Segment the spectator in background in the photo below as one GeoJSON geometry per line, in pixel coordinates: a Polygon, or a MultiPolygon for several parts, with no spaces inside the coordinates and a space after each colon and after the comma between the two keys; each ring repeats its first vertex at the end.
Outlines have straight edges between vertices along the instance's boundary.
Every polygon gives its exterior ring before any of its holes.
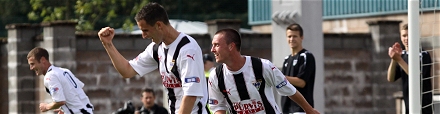
{"type": "MultiPolygon", "coordinates": [[[[409,58],[408,51],[408,26],[406,23],[402,28],[400,32],[401,41],[404,46],[405,50],[402,50],[401,45],[397,42],[394,43],[392,47],[389,47],[389,56],[391,60],[388,70],[387,77],[388,82],[394,82],[400,78],[402,79],[402,89],[404,98],[405,106],[405,114],[409,114],[409,84],[408,79],[414,79],[414,77],[408,77],[408,56],[409,58]]],[[[421,82],[422,94],[421,92],[422,104],[422,114],[433,114],[432,101],[432,92],[431,77],[430,79],[431,73],[432,61],[430,55],[427,51],[422,50],[419,54],[421,62],[420,61],[421,67],[421,72],[420,80],[424,80],[421,82]]]]}
{"type": "Polygon", "coordinates": [[[141,99],[143,106],[139,108],[139,111],[136,111],[136,114],[169,114],[169,113],[164,107],[160,106],[155,103],[155,93],[152,89],[148,88],[145,88],[142,92],[141,99]]]}
{"type": "MultiPolygon", "coordinates": [[[[311,52],[303,48],[302,41],[304,40],[302,27],[298,24],[290,24],[286,29],[287,42],[291,50],[291,54],[286,56],[282,67],[282,71],[286,78],[292,85],[296,87],[299,92],[302,93],[304,97],[307,101],[312,107],[314,106],[313,91],[314,91],[315,73],[316,69],[315,64],[315,58],[311,52]]],[[[283,113],[289,114],[290,113],[299,113],[306,112],[298,104],[290,100],[287,96],[283,96],[281,101],[283,113]]]]}

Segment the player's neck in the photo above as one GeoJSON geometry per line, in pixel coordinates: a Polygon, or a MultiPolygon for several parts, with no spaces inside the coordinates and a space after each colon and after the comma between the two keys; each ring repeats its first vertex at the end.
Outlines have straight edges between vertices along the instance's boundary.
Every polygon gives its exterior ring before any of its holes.
{"type": "Polygon", "coordinates": [[[228,69],[228,70],[233,71],[237,71],[241,69],[244,65],[246,61],[246,57],[241,55],[241,54],[237,55],[231,55],[230,59],[231,57],[231,60],[227,63],[225,63],[228,69]]]}
{"type": "Polygon", "coordinates": [[[299,48],[292,48],[291,51],[292,56],[296,55],[302,50],[304,49],[301,47],[297,47],[299,48]]]}
{"type": "Polygon", "coordinates": [[[44,70],[46,71],[43,71],[43,75],[47,75],[46,74],[49,69],[51,65],[52,66],[50,63],[46,63],[48,64],[45,64],[44,70]]]}
{"type": "Polygon", "coordinates": [[[176,40],[180,33],[181,32],[179,32],[172,27],[171,25],[167,25],[164,31],[164,37],[163,42],[167,45],[171,44],[172,43],[176,40]]]}

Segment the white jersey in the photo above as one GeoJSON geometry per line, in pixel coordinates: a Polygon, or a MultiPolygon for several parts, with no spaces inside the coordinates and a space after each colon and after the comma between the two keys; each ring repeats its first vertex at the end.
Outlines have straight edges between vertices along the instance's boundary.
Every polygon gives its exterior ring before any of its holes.
{"type": "MultiPolygon", "coordinates": [[[[232,103],[232,109],[236,111],[239,114],[265,114],[267,110],[274,110],[275,113],[280,114],[281,112],[275,101],[274,95],[272,89],[275,88],[277,92],[281,95],[286,96],[290,96],[296,93],[296,88],[291,85],[287,80],[280,70],[277,69],[270,61],[265,59],[261,59],[262,64],[263,76],[265,81],[264,88],[260,88],[262,80],[256,80],[254,73],[250,56],[246,56],[246,61],[244,65],[240,70],[236,71],[232,71],[228,70],[225,64],[223,64],[223,73],[225,89],[228,96],[232,103]],[[262,97],[259,93],[259,89],[264,89],[265,98],[262,97]],[[265,104],[269,107],[264,107],[265,103],[263,99],[268,99],[267,100],[269,104],[265,104]],[[236,80],[244,80],[245,83],[241,83],[236,80]]],[[[227,101],[222,93],[219,89],[218,84],[218,79],[216,75],[216,70],[214,70],[210,73],[209,80],[209,103],[211,111],[215,112],[219,110],[226,110],[227,112],[229,106],[227,101]]]]}
{"type": "MultiPolygon", "coordinates": [[[[206,96],[208,95],[207,89],[206,85],[207,85],[204,73],[202,54],[201,49],[195,40],[191,37],[181,32],[174,42],[169,45],[165,45],[163,42],[158,48],[159,71],[162,77],[162,81],[163,85],[167,88],[169,97],[169,103],[171,113],[178,113],[183,96],[198,96],[192,110],[191,114],[203,113],[203,114],[207,113],[205,106],[206,106],[207,100],[206,96]],[[178,53],[178,56],[176,60],[173,60],[173,57],[178,44],[185,36],[190,42],[182,47],[178,53]],[[173,68],[174,64],[176,64],[180,79],[177,78],[176,74],[172,73],[171,70],[173,68]],[[167,54],[165,54],[165,49],[168,49],[167,54]]],[[[153,46],[156,44],[153,42],[149,45],[148,45],[144,52],[140,53],[135,59],[129,61],[130,64],[137,73],[142,76],[155,70],[158,68],[157,62],[153,59],[153,46]]]]}
{"type": "Polygon", "coordinates": [[[64,68],[56,67],[52,65],[48,69],[46,74],[44,77],[44,84],[47,90],[51,96],[53,101],[56,102],[64,101],[67,103],[61,107],[64,113],[66,114],[77,113],[81,113],[85,111],[86,111],[91,114],[93,114],[93,106],[90,102],[88,97],[85,93],[82,88],[84,87],[84,83],[77,79],[73,73],[69,70],[64,68]]]}

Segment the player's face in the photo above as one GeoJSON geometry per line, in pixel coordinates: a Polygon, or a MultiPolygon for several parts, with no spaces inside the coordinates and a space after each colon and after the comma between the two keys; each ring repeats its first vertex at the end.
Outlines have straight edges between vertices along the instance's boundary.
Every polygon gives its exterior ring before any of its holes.
{"type": "Polygon", "coordinates": [[[154,97],[152,93],[147,92],[143,92],[142,95],[142,97],[141,97],[144,107],[149,108],[153,106],[154,106],[155,97],[154,97]]]}
{"type": "MultiPolygon", "coordinates": [[[[46,74],[44,72],[48,69],[42,69],[44,68],[42,63],[36,60],[35,57],[31,57],[28,59],[28,63],[30,67],[30,70],[33,70],[36,74],[37,76],[42,75],[46,74]]],[[[42,57],[41,59],[43,59],[42,57]]]]}
{"type": "Polygon", "coordinates": [[[159,24],[156,24],[152,26],[147,23],[146,22],[145,20],[141,20],[137,22],[138,27],[139,27],[142,32],[142,37],[145,39],[153,39],[151,40],[157,44],[161,42],[162,42],[162,38],[158,30],[158,26],[157,25],[159,24]]]}
{"type": "Polygon", "coordinates": [[[287,30],[286,33],[287,39],[288,45],[289,43],[290,48],[294,49],[299,48],[301,48],[302,44],[303,37],[301,35],[300,37],[300,32],[298,31],[287,30]]]}
{"type": "Polygon", "coordinates": [[[213,37],[212,44],[211,52],[213,52],[217,63],[224,63],[227,59],[231,50],[230,45],[232,45],[232,43],[228,45],[226,42],[226,39],[224,35],[222,34],[217,34],[213,37]]]}
{"type": "Polygon", "coordinates": [[[406,30],[401,30],[400,33],[400,35],[402,43],[405,47],[406,49],[408,46],[408,31],[406,30]]]}

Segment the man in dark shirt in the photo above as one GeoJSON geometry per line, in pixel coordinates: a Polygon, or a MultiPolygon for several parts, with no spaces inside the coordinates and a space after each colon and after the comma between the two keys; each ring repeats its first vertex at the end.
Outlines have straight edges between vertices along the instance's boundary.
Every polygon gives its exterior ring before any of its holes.
{"type": "MultiPolygon", "coordinates": [[[[387,78],[389,82],[393,82],[402,77],[402,88],[405,104],[405,114],[409,114],[409,85],[408,80],[411,79],[408,75],[408,52],[408,26],[406,23],[402,28],[400,34],[402,43],[406,49],[402,51],[401,45],[396,42],[393,46],[389,48],[389,55],[391,59],[390,65],[388,69],[387,78]]],[[[422,106],[421,104],[422,110],[422,114],[432,114],[433,109],[432,106],[432,94],[431,90],[432,90],[431,78],[429,78],[431,73],[432,61],[430,55],[427,51],[421,51],[419,55],[421,62],[421,72],[422,76],[420,76],[420,80],[424,80],[421,83],[421,90],[422,106]]]]}
{"type": "MultiPolygon", "coordinates": [[[[290,24],[286,29],[287,41],[291,49],[291,53],[285,58],[282,69],[283,74],[285,75],[288,81],[300,91],[309,104],[313,107],[314,106],[313,93],[315,78],[315,73],[316,69],[315,64],[315,59],[312,53],[308,51],[302,47],[302,42],[304,38],[303,35],[303,31],[302,27],[298,24],[290,24]]],[[[298,105],[290,100],[285,96],[283,96],[281,101],[282,103],[282,111],[286,114],[298,112],[304,112],[304,110],[298,105]]]]}
{"type": "Polygon", "coordinates": [[[139,110],[137,114],[169,114],[169,112],[163,107],[156,104],[155,103],[155,94],[153,90],[148,88],[145,88],[142,93],[141,99],[143,104],[143,105],[139,110]]]}

